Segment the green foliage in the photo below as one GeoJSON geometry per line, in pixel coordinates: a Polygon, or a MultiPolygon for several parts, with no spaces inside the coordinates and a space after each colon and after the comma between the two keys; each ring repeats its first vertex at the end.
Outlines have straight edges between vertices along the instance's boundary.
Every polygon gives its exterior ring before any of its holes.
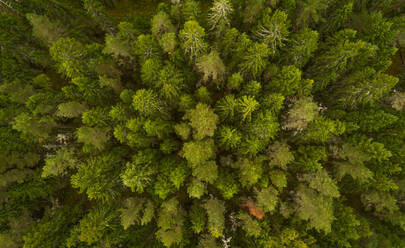
{"type": "Polygon", "coordinates": [[[84,143],[85,145],[89,145],[93,146],[97,149],[100,150],[104,149],[104,148],[109,140],[108,128],[103,128],[82,126],[78,129],[76,134],[77,136],[77,140],[80,142],[84,143]]]}
{"type": "Polygon", "coordinates": [[[175,31],[175,28],[173,24],[171,23],[169,15],[162,11],[161,11],[154,16],[152,20],[151,29],[152,34],[158,38],[162,36],[163,34],[167,33],[171,33],[175,31]]]}
{"type": "Polygon", "coordinates": [[[74,188],[78,188],[80,193],[86,192],[90,200],[91,199],[96,199],[104,201],[109,201],[114,199],[119,194],[118,189],[119,185],[120,185],[118,180],[120,171],[116,169],[116,166],[119,165],[119,153],[114,155],[110,154],[102,156],[91,158],[84,163],[79,164],[77,167],[77,173],[71,177],[71,183],[74,188]]]}
{"type": "Polygon", "coordinates": [[[75,207],[68,209],[60,209],[52,214],[50,210],[47,211],[45,217],[39,223],[35,223],[35,227],[32,227],[31,231],[24,236],[24,245],[20,247],[26,248],[43,247],[43,246],[50,247],[57,247],[64,246],[65,241],[68,237],[69,231],[70,229],[77,219],[77,209],[75,207]]]}
{"type": "Polygon", "coordinates": [[[270,158],[269,163],[271,166],[275,166],[280,167],[280,168],[285,170],[287,169],[287,165],[293,161],[294,159],[294,154],[290,151],[290,147],[285,143],[277,142],[269,146],[268,150],[269,160],[270,158]]]}
{"type": "Polygon", "coordinates": [[[204,164],[201,164],[194,167],[193,168],[193,176],[202,181],[209,183],[214,183],[214,182],[217,178],[218,174],[217,170],[217,166],[215,162],[216,161],[208,161],[204,164]]]}
{"type": "Polygon", "coordinates": [[[238,183],[231,175],[226,173],[220,172],[216,182],[215,185],[221,193],[223,198],[227,200],[230,199],[236,194],[240,191],[240,187],[238,183]]]}
{"type": "Polygon", "coordinates": [[[175,133],[183,140],[186,140],[190,137],[191,129],[190,125],[186,124],[188,123],[181,122],[183,123],[179,123],[174,126],[175,133]]]}
{"type": "Polygon", "coordinates": [[[362,224],[357,215],[352,208],[345,206],[339,203],[335,210],[336,219],[333,224],[333,232],[331,241],[340,247],[345,247],[350,246],[350,242],[357,240],[364,235],[361,233],[362,224]]]}
{"type": "Polygon", "coordinates": [[[334,11],[327,23],[324,24],[325,30],[325,32],[331,33],[336,31],[344,25],[347,21],[352,13],[353,9],[353,2],[349,1],[344,5],[342,7],[335,10],[334,11]]]}
{"type": "Polygon", "coordinates": [[[307,145],[305,146],[299,146],[296,155],[294,155],[295,159],[294,164],[299,165],[303,171],[316,171],[322,168],[322,162],[327,160],[328,155],[324,146],[313,146],[307,145]]]}
{"type": "Polygon", "coordinates": [[[197,21],[191,20],[184,23],[184,27],[181,31],[180,29],[179,38],[181,41],[181,45],[184,50],[189,57],[190,60],[192,61],[203,54],[207,50],[208,44],[204,40],[205,34],[205,30],[201,27],[197,21]]]}
{"type": "Polygon", "coordinates": [[[148,59],[142,64],[141,73],[142,82],[147,85],[155,85],[157,80],[159,79],[159,75],[157,72],[161,70],[162,66],[162,64],[160,60],[156,58],[151,58],[153,59],[148,59]]]}
{"type": "Polygon", "coordinates": [[[322,116],[319,117],[311,122],[310,122],[302,137],[305,141],[320,142],[325,142],[327,141],[334,136],[337,136],[343,134],[345,130],[345,127],[343,123],[339,121],[334,121],[326,118],[322,116]]]}
{"type": "Polygon", "coordinates": [[[377,73],[374,69],[366,68],[362,71],[358,71],[348,76],[342,80],[342,84],[337,88],[333,94],[333,96],[337,98],[337,103],[342,106],[348,108],[353,108],[360,105],[372,104],[387,94],[398,82],[398,78],[388,75],[389,74],[377,73]]]}
{"type": "Polygon", "coordinates": [[[150,222],[154,215],[154,204],[151,200],[147,201],[141,198],[140,199],[134,198],[128,198],[125,202],[125,208],[120,209],[121,213],[121,224],[124,229],[128,229],[131,225],[138,224],[145,225],[150,222]],[[141,211],[143,213],[141,216],[141,211]]]}
{"type": "Polygon", "coordinates": [[[41,118],[39,117],[32,116],[26,113],[22,113],[15,117],[13,124],[12,122],[13,128],[14,129],[23,133],[27,135],[31,135],[34,137],[43,138],[47,138],[49,135],[54,125],[54,120],[46,116],[41,118]]]}
{"type": "Polygon", "coordinates": [[[136,32],[135,28],[132,23],[125,22],[121,22],[118,26],[118,32],[115,36],[108,33],[105,38],[105,48],[103,49],[103,53],[110,54],[116,58],[133,58],[133,43],[135,40],[135,36],[136,32]]]}
{"type": "Polygon", "coordinates": [[[140,113],[145,116],[152,116],[156,115],[163,110],[163,107],[155,92],[151,90],[146,90],[142,89],[137,91],[133,97],[132,105],[134,109],[140,113]]]}
{"type": "Polygon", "coordinates": [[[78,102],[72,101],[73,102],[69,102],[63,103],[58,105],[58,111],[56,114],[59,116],[70,118],[73,118],[78,117],[86,111],[86,106],[78,102]]]}
{"type": "Polygon", "coordinates": [[[273,185],[280,191],[287,186],[287,176],[283,171],[279,170],[272,170],[274,171],[270,171],[270,179],[273,185]]]}
{"type": "MultiPolygon", "coordinates": [[[[100,239],[104,237],[114,227],[113,221],[116,217],[114,212],[112,213],[108,207],[104,206],[97,206],[81,219],[77,227],[74,229],[77,234],[77,238],[80,242],[84,242],[90,245],[97,245],[100,239]]],[[[68,247],[72,247],[68,241],[68,247]]]]}
{"type": "Polygon", "coordinates": [[[239,169],[239,180],[242,186],[246,188],[249,188],[258,182],[262,175],[263,169],[261,163],[261,161],[253,161],[246,158],[240,158],[235,165],[235,167],[239,169]]]}
{"type": "Polygon", "coordinates": [[[33,27],[33,35],[37,38],[43,42],[48,46],[52,45],[55,42],[59,39],[65,36],[66,36],[66,32],[62,26],[58,21],[53,20],[53,21],[49,20],[46,16],[44,16],[33,14],[28,14],[27,17],[33,27]]]}
{"type": "Polygon", "coordinates": [[[277,75],[276,74],[273,80],[269,82],[268,86],[271,90],[281,94],[285,96],[293,95],[296,92],[300,85],[301,79],[301,71],[297,68],[293,66],[284,66],[277,75]]]}
{"type": "Polygon", "coordinates": [[[145,35],[143,34],[138,36],[135,43],[134,52],[136,55],[140,57],[141,61],[145,61],[148,59],[158,57],[160,53],[160,48],[157,41],[155,39],[152,35],[145,35]]]}
{"type": "Polygon", "coordinates": [[[252,46],[248,47],[246,54],[242,57],[241,62],[239,65],[239,67],[243,75],[248,78],[255,78],[253,79],[259,78],[266,67],[268,62],[268,60],[267,59],[271,52],[267,45],[263,43],[258,43],[254,42],[252,46]]]}
{"type": "Polygon", "coordinates": [[[256,197],[258,205],[262,210],[266,212],[270,212],[274,211],[278,203],[278,191],[271,187],[267,187],[269,188],[265,188],[257,192],[257,196],[256,197]]]}
{"type": "Polygon", "coordinates": [[[159,41],[159,43],[163,51],[169,54],[170,54],[174,53],[178,45],[178,43],[177,38],[175,33],[164,33],[161,37],[159,41]]]}
{"type": "Polygon", "coordinates": [[[317,31],[306,28],[300,30],[296,33],[292,34],[291,40],[288,44],[288,46],[282,49],[283,53],[282,60],[287,62],[289,64],[293,64],[300,68],[301,68],[307,64],[309,60],[313,55],[318,48],[319,33],[317,31]]]}
{"type": "Polygon", "coordinates": [[[192,206],[189,212],[190,220],[192,224],[192,226],[191,227],[194,233],[198,234],[204,231],[206,223],[206,218],[207,218],[204,210],[201,205],[197,202],[195,201],[192,206]]]}
{"type": "Polygon", "coordinates": [[[356,123],[361,131],[370,133],[378,131],[395,123],[398,119],[398,117],[380,109],[363,109],[365,110],[351,112],[346,115],[345,120],[347,121],[356,123]]]}
{"type": "Polygon", "coordinates": [[[253,112],[257,110],[259,108],[260,104],[261,103],[257,102],[253,96],[243,96],[239,99],[238,104],[238,109],[242,117],[242,120],[250,121],[252,117],[253,112]]]}
{"type": "Polygon", "coordinates": [[[202,86],[197,89],[195,93],[195,98],[201,103],[208,104],[208,105],[212,102],[211,95],[211,94],[207,88],[208,87],[202,86]]]}
{"type": "Polygon", "coordinates": [[[218,117],[211,108],[207,105],[199,103],[196,108],[191,110],[187,112],[183,119],[190,121],[190,125],[193,129],[193,138],[196,140],[201,140],[206,137],[212,137],[214,134],[218,120],[218,117]]]}
{"type": "Polygon", "coordinates": [[[86,59],[88,52],[83,44],[72,38],[62,38],[53,43],[50,49],[50,54],[55,61],[59,64],[58,67],[59,72],[60,72],[71,78],[82,76],[86,71],[87,73],[86,59]]]}
{"type": "Polygon", "coordinates": [[[189,184],[187,190],[187,192],[190,198],[195,198],[200,199],[207,191],[206,186],[203,182],[196,178],[193,178],[189,184]]]}
{"type": "Polygon", "coordinates": [[[336,167],[336,176],[338,180],[342,180],[345,175],[350,175],[354,180],[358,180],[360,182],[364,182],[368,180],[373,177],[373,173],[364,165],[364,162],[369,161],[370,157],[363,151],[357,147],[353,145],[349,144],[343,144],[341,149],[338,150],[337,158],[345,160],[343,161],[335,161],[334,163],[336,167]]]}
{"type": "Polygon", "coordinates": [[[59,150],[58,150],[55,155],[46,159],[45,160],[45,164],[43,167],[42,177],[57,176],[66,174],[66,171],[71,168],[72,168],[76,165],[77,161],[75,157],[75,153],[74,149],[70,148],[63,148],[59,150]]]}
{"type": "Polygon", "coordinates": [[[305,186],[299,184],[297,191],[297,201],[298,205],[297,214],[298,218],[308,221],[309,228],[314,228],[319,231],[323,231],[328,234],[331,230],[331,225],[334,219],[332,202],[331,198],[319,194],[305,186]]]}
{"type": "Polygon", "coordinates": [[[236,148],[240,145],[241,141],[241,135],[239,131],[231,127],[227,126],[221,126],[218,130],[218,134],[219,146],[225,149],[230,151],[236,148]]]}
{"type": "Polygon", "coordinates": [[[302,1],[298,3],[302,5],[300,6],[299,7],[300,11],[298,14],[297,20],[297,24],[300,26],[307,26],[309,22],[311,22],[315,24],[323,19],[321,14],[328,6],[328,1],[322,0],[305,0],[307,1],[302,1]]]}
{"type": "Polygon", "coordinates": [[[320,90],[325,89],[330,82],[335,82],[350,69],[357,67],[363,68],[367,64],[368,58],[372,57],[375,53],[375,47],[361,40],[357,40],[355,39],[357,32],[351,29],[344,29],[331,36],[320,50],[321,54],[311,66],[308,71],[309,73],[316,82],[315,87],[316,90],[320,90]]]}
{"type": "Polygon", "coordinates": [[[247,234],[249,236],[257,237],[260,236],[261,230],[260,225],[258,221],[253,219],[250,215],[243,212],[240,212],[237,216],[237,217],[240,221],[240,224],[242,228],[247,234]]]}
{"type": "Polygon", "coordinates": [[[340,196],[340,194],[338,188],[336,184],[329,176],[325,170],[319,170],[318,172],[301,175],[303,176],[299,178],[302,181],[307,182],[309,187],[317,191],[321,194],[325,196],[336,198],[340,196]]]}
{"type": "Polygon", "coordinates": [[[286,41],[289,34],[289,23],[287,15],[284,11],[277,10],[271,15],[271,9],[267,8],[264,12],[260,21],[257,28],[256,35],[260,41],[266,44],[270,47],[273,54],[278,50],[276,49],[283,47],[286,41]]]}
{"type": "Polygon", "coordinates": [[[183,210],[179,207],[179,202],[175,197],[169,200],[162,203],[160,212],[159,213],[157,223],[159,229],[156,233],[157,238],[167,247],[169,247],[174,244],[179,244],[183,238],[183,225],[184,215],[183,210]]]}
{"type": "Polygon", "coordinates": [[[137,192],[142,193],[146,187],[150,184],[152,180],[152,176],[155,172],[155,169],[153,168],[157,162],[156,159],[156,151],[152,150],[143,150],[145,151],[140,151],[132,157],[132,162],[127,162],[125,171],[121,175],[122,180],[124,185],[131,188],[131,190],[137,192]]]}
{"type": "Polygon", "coordinates": [[[184,143],[183,148],[183,157],[188,161],[191,166],[200,165],[212,158],[215,158],[215,150],[214,141],[211,139],[205,139],[201,141],[192,141],[184,143]]]}
{"type": "Polygon", "coordinates": [[[213,51],[212,50],[209,54],[199,57],[196,61],[196,66],[199,71],[203,74],[203,79],[204,81],[208,81],[211,79],[213,82],[218,84],[219,82],[223,81],[225,75],[226,69],[226,68],[222,61],[217,52],[213,51]]]}
{"type": "Polygon", "coordinates": [[[215,238],[211,236],[206,234],[207,235],[203,235],[199,242],[197,247],[200,248],[210,247],[211,248],[219,248],[220,246],[219,247],[215,238]]]}
{"type": "Polygon", "coordinates": [[[261,112],[257,114],[256,118],[253,119],[251,123],[248,124],[246,130],[248,134],[251,138],[256,138],[264,144],[260,145],[263,146],[261,150],[264,150],[266,145],[271,141],[269,140],[274,139],[274,138],[279,130],[279,124],[277,119],[270,111],[263,112],[261,112]]]}
{"type": "Polygon", "coordinates": [[[109,33],[113,33],[115,32],[115,28],[106,13],[106,9],[102,2],[101,2],[97,0],[85,0],[83,1],[84,7],[87,11],[87,12],[103,30],[109,33]]]}
{"type": "Polygon", "coordinates": [[[367,192],[363,194],[362,195],[361,200],[366,210],[369,210],[374,209],[375,213],[381,215],[392,214],[398,210],[399,210],[396,199],[386,192],[376,191],[370,191],[372,192],[367,192]]]}
{"type": "Polygon", "coordinates": [[[317,104],[313,101],[311,97],[300,97],[295,100],[293,105],[287,114],[287,118],[283,126],[283,129],[291,130],[295,130],[299,132],[303,131],[308,125],[308,123],[315,119],[318,115],[318,108],[317,104]]]}
{"type": "Polygon", "coordinates": [[[303,0],[224,0],[118,1],[114,0],[50,1],[1,1],[0,30],[0,214],[0,246],[5,248],[28,247],[86,248],[91,247],[137,247],[142,248],[183,247],[213,248],[218,247],[306,248],[313,247],[404,247],[405,216],[402,212],[405,198],[404,183],[405,154],[404,75],[403,60],[405,28],[401,1],[303,0]]]}
{"type": "Polygon", "coordinates": [[[241,74],[239,73],[234,73],[228,78],[227,87],[227,88],[231,90],[235,90],[239,89],[244,80],[241,74]]]}
{"type": "MultiPolygon", "coordinates": [[[[201,18],[202,13],[201,8],[201,4],[199,1],[191,0],[185,0],[183,4],[182,9],[183,18],[188,21],[191,20],[197,20],[200,18],[201,18]]],[[[179,3],[179,1],[175,0],[175,1],[179,3]]]]}
{"type": "Polygon", "coordinates": [[[215,108],[216,112],[219,116],[221,120],[221,121],[232,120],[233,120],[237,112],[238,108],[238,102],[235,98],[234,95],[228,94],[230,95],[226,95],[217,102],[215,108]]]}
{"type": "Polygon", "coordinates": [[[217,238],[221,236],[222,236],[225,226],[225,216],[224,218],[225,211],[225,207],[224,202],[213,197],[210,197],[204,204],[203,206],[207,213],[208,217],[207,228],[211,235],[217,238]]]}

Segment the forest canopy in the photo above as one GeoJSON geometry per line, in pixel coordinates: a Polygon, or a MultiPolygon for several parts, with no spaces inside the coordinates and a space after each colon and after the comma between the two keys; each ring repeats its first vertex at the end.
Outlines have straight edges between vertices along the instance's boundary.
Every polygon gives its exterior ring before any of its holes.
{"type": "Polygon", "coordinates": [[[0,248],[165,248],[330,248],[405,248],[405,0],[43,0],[0,0],[0,169],[0,248]]]}

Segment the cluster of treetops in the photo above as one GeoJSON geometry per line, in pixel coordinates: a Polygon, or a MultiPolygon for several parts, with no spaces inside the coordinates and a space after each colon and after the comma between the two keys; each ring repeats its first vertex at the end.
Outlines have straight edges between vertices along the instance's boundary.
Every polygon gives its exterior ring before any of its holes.
{"type": "Polygon", "coordinates": [[[405,248],[405,56],[405,4],[403,0],[198,0],[150,1],[89,0],[1,0],[0,8],[0,248],[161,248],[165,247],[180,248],[405,248]]]}

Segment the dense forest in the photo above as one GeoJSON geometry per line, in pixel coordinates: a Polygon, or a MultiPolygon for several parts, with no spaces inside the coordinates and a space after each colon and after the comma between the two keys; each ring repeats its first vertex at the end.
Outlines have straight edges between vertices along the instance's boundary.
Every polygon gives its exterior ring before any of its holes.
{"type": "Polygon", "coordinates": [[[0,0],[0,248],[7,248],[299,248],[405,248],[405,0],[0,0]]]}

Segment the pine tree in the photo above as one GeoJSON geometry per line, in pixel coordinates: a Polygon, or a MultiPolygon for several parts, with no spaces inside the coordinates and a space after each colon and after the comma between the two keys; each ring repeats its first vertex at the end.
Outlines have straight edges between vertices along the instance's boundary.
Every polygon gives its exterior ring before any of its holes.
{"type": "Polygon", "coordinates": [[[206,137],[212,137],[214,134],[218,120],[218,117],[210,107],[204,104],[198,103],[196,108],[191,110],[187,112],[183,119],[190,121],[190,125],[193,129],[193,138],[196,140],[201,140],[206,137]]]}
{"type": "Polygon", "coordinates": [[[239,64],[239,67],[244,76],[246,77],[255,79],[260,77],[262,73],[266,67],[268,62],[267,59],[271,52],[267,45],[263,43],[253,43],[253,46],[249,47],[244,55],[243,55],[241,64],[239,64]]]}
{"type": "Polygon", "coordinates": [[[288,30],[290,26],[288,20],[287,15],[285,12],[277,10],[271,15],[271,8],[267,8],[263,14],[262,19],[259,23],[257,28],[256,35],[260,41],[266,44],[270,47],[272,54],[276,53],[277,49],[283,47],[286,41],[289,34],[288,30]]]}
{"type": "Polygon", "coordinates": [[[212,30],[216,29],[217,35],[220,35],[224,33],[225,29],[229,27],[230,25],[230,15],[232,14],[233,10],[232,4],[231,4],[229,0],[214,0],[213,5],[210,10],[208,22],[210,25],[212,30]]]}
{"type": "Polygon", "coordinates": [[[185,51],[187,55],[188,54],[190,61],[194,61],[196,58],[201,56],[207,49],[207,44],[204,40],[205,34],[205,30],[201,27],[197,21],[189,21],[184,24],[184,28],[180,31],[179,36],[179,37],[182,42],[182,47],[185,51]]]}
{"type": "Polygon", "coordinates": [[[33,27],[33,35],[44,43],[45,45],[50,46],[59,39],[65,37],[67,32],[66,31],[58,21],[55,21],[51,22],[48,17],[34,14],[28,14],[27,17],[33,27]]]}
{"type": "Polygon", "coordinates": [[[203,75],[203,79],[204,81],[208,81],[211,79],[214,83],[218,84],[223,81],[226,71],[225,65],[223,63],[217,52],[213,51],[212,50],[209,54],[205,55],[204,55],[196,60],[196,66],[198,69],[203,75]]]}
{"type": "Polygon", "coordinates": [[[225,216],[224,218],[225,211],[225,207],[224,202],[215,198],[211,196],[204,204],[203,206],[207,213],[208,218],[207,227],[211,235],[217,238],[221,236],[222,236],[225,226],[225,216]]]}

